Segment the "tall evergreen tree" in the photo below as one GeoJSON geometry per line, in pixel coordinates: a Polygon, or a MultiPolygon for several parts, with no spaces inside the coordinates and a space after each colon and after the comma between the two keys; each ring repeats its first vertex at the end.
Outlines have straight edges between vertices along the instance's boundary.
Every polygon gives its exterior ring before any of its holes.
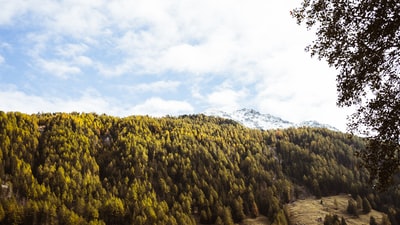
{"type": "Polygon", "coordinates": [[[370,216],[370,223],[368,224],[373,225],[378,225],[378,223],[377,223],[375,218],[372,216],[370,216]]]}
{"type": "Polygon", "coordinates": [[[363,207],[362,208],[364,213],[367,213],[371,212],[371,207],[370,203],[366,197],[364,197],[363,200],[362,205],[363,203],[363,207]]]}

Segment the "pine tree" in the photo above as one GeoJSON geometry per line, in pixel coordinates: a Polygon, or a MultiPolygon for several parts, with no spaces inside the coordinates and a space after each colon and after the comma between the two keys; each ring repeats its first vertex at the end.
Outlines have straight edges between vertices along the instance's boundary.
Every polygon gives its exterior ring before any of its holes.
{"type": "Polygon", "coordinates": [[[383,215],[381,225],[391,225],[391,223],[387,215],[383,215]]]}
{"type": "Polygon", "coordinates": [[[368,213],[371,212],[371,206],[367,198],[365,196],[362,201],[363,208],[362,206],[362,208],[364,213],[368,213]]]}
{"type": "Polygon", "coordinates": [[[349,199],[348,202],[347,211],[348,213],[353,215],[358,216],[358,212],[357,203],[354,199],[349,199]]]}
{"type": "Polygon", "coordinates": [[[370,216],[370,223],[368,224],[373,225],[378,225],[378,224],[373,216],[370,216]]]}
{"type": "Polygon", "coordinates": [[[341,223],[339,224],[343,225],[347,225],[346,221],[345,221],[344,217],[341,217],[341,223]]]}

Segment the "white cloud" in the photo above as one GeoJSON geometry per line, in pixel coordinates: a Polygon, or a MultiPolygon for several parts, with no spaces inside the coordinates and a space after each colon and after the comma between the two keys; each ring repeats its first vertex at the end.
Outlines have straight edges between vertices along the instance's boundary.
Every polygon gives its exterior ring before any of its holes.
{"type": "Polygon", "coordinates": [[[52,39],[52,35],[48,34],[35,35],[30,33],[29,38],[33,42],[33,46],[28,53],[32,57],[33,64],[37,66],[39,71],[43,71],[48,74],[62,79],[67,79],[74,75],[82,73],[84,67],[92,66],[94,63],[90,57],[83,54],[88,50],[88,46],[84,44],[62,44],[51,46],[47,45],[52,39]]]}
{"type": "Polygon", "coordinates": [[[135,60],[134,62],[133,59],[125,59],[124,61],[118,64],[110,65],[109,65],[102,63],[97,62],[95,65],[96,69],[98,70],[101,75],[108,77],[115,77],[120,76],[124,74],[128,73],[132,71],[135,64],[135,60]]]}
{"type": "Polygon", "coordinates": [[[0,65],[4,63],[5,62],[5,58],[1,55],[0,56],[0,65]]]}
{"type": "Polygon", "coordinates": [[[173,11],[175,11],[175,7],[176,1],[150,0],[140,0],[136,1],[124,0],[116,0],[112,1],[109,1],[106,7],[110,11],[109,18],[115,27],[117,27],[122,30],[139,29],[151,29],[155,31],[159,32],[163,30],[173,31],[169,33],[174,34],[173,20],[171,16],[173,15],[173,11]],[[170,26],[163,26],[168,25],[170,26]]]}
{"type": "Polygon", "coordinates": [[[0,92],[0,110],[7,111],[18,111],[27,113],[50,112],[86,112],[107,113],[113,115],[120,115],[124,113],[115,106],[111,104],[112,100],[102,96],[90,89],[86,90],[77,98],[65,98],[30,95],[23,92],[14,87],[5,87],[3,86],[0,92]]]}
{"type": "MultiPolygon", "coordinates": [[[[257,107],[260,111],[269,113],[276,115],[293,122],[300,122],[306,120],[316,120],[320,122],[333,125],[344,132],[346,125],[346,116],[350,114],[350,110],[345,108],[338,108],[336,105],[336,92],[335,79],[336,71],[330,68],[323,62],[317,61],[316,59],[298,60],[297,56],[289,56],[289,62],[292,62],[287,67],[280,65],[281,60],[275,58],[270,65],[270,71],[275,71],[275,76],[268,76],[257,84],[255,102],[257,107]]],[[[305,57],[308,54],[304,53],[305,57]]]]}
{"type": "MultiPolygon", "coordinates": [[[[45,21],[43,27],[49,35],[61,35],[86,44],[70,44],[70,47],[83,47],[87,49],[95,49],[101,46],[110,45],[103,51],[109,51],[115,58],[112,63],[101,60],[93,60],[91,56],[75,52],[69,52],[75,49],[57,49],[62,56],[74,54],[86,60],[80,65],[95,65],[100,74],[107,76],[119,76],[131,73],[144,73],[151,74],[171,71],[176,72],[185,72],[189,76],[213,73],[213,77],[229,73],[234,79],[240,79],[245,75],[253,77],[246,82],[256,82],[258,77],[266,73],[261,69],[262,65],[274,49],[284,46],[290,48],[290,43],[285,42],[291,39],[292,27],[281,26],[279,21],[290,19],[288,2],[278,3],[273,3],[257,0],[248,2],[236,1],[163,1],[159,0],[141,1],[116,0],[112,1],[70,1],[61,2],[46,1],[42,4],[30,2],[29,12],[36,14],[45,21]]],[[[41,53],[47,52],[49,48],[36,48],[41,53]]],[[[46,39],[42,39],[40,43],[47,46],[46,39]]],[[[293,20],[293,27],[297,26],[293,20]]]]}
{"type": "Polygon", "coordinates": [[[9,1],[5,0],[0,2],[2,8],[2,12],[0,15],[0,25],[7,25],[11,24],[13,19],[17,16],[22,14],[27,10],[27,6],[25,1],[21,0],[17,0],[9,1]]]}
{"type": "Polygon", "coordinates": [[[209,108],[216,108],[220,110],[229,111],[227,112],[232,111],[241,108],[243,108],[243,100],[245,100],[248,95],[247,90],[243,89],[237,91],[232,89],[229,84],[224,83],[211,93],[207,95],[205,100],[209,106],[209,108]]]}
{"type": "Polygon", "coordinates": [[[194,112],[194,108],[188,103],[184,101],[170,100],[166,100],[159,98],[152,98],[148,99],[141,104],[134,106],[121,106],[117,105],[117,101],[100,95],[97,91],[90,89],[84,90],[78,98],[45,97],[26,94],[14,87],[7,87],[3,86],[0,92],[0,110],[5,111],[18,111],[26,113],[51,112],[88,112],[105,113],[116,116],[143,115],[159,116],[172,115],[189,114],[194,112]]]}
{"type": "Polygon", "coordinates": [[[188,44],[183,44],[169,48],[165,53],[160,59],[161,67],[164,67],[165,70],[171,70],[179,72],[183,72],[191,74],[201,74],[227,72],[229,67],[228,65],[231,63],[231,53],[228,49],[230,48],[225,48],[227,43],[221,43],[218,42],[214,43],[208,43],[201,45],[197,45],[193,46],[188,44]]]}
{"type": "Polygon", "coordinates": [[[155,82],[149,83],[145,83],[137,85],[132,87],[132,91],[145,92],[161,92],[176,91],[176,90],[179,86],[182,83],[178,81],[157,81],[155,82]]]}
{"type": "MultiPolygon", "coordinates": [[[[95,48],[100,43],[105,44],[109,43],[120,52],[122,57],[118,67],[126,69],[107,70],[117,75],[128,73],[133,69],[121,65],[128,61],[135,61],[135,65],[145,72],[153,72],[157,67],[158,72],[164,72],[169,70],[182,71],[193,73],[229,72],[240,71],[249,72],[249,64],[258,65],[272,49],[283,44],[282,36],[285,40],[290,39],[290,29],[280,26],[280,20],[290,18],[288,2],[274,3],[258,0],[248,2],[236,1],[163,1],[159,0],[141,1],[116,0],[112,1],[93,0],[89,1],[68,1],[56,2],[46,0],[39,5],[39,1],[28,1],[27,5],[30,13],[43,20],[43,29],[52,34],[56,34],[88,43],[87,40],[95,40],[94,45],[88,47],[95,48]],[[130,60],[122,58],[129,56],[130,60]]],[[[11,10],[12,18],[26,11],[24,10],[18,14],[11,10]]],[[[103,68],[112,67],[102,63],[103,68]]],[[[10,8],[18,8],[10,3],[10,8]]],[[[295,23],[293,19],[293,28],[295,23]]]]}
{"type": "Polygon", "coordinates": [[[81,69],[78,67],[72,65],[67,62],[58,60],[52,60],[38,59],[38,65],[49,74],[52,75],[56,76],[60,78],[65,79],[70,78],[71,75],[73,75],[81,73],[81,69]]]}
{"type": "Polygon", "coordinates": [[[116,86],[117,89],[129,92],[131,94],[135,94],[135,95],[139,94],[148,93],[168,93],[177,92],[177,88],[181,85],[180,81],[165,80],[161,80],[159,81],[151,82],[147,83],[143,83],[132,85],[127,85],[125,84],[116,86]]]}
{"type": "Polygon", "coordinates": [[[47,109],[45,108],[48,107],[47,101],[43,98],[35,96],[29,96],[22,92],[13,89],[7,90],[3,87],[2,89],[3,89],[0,93],[0,109],[4,111],[18,111],[28,113],[36,113],[47,109]]]}
{"type": "Polygon", "coordinates": [[[74,64],[75,63],[82,66],[89,66],[93,65],[93,63],[92,59],[86,56],[78,56],[73,59],[74,60],[74,64]]]}
{"type": "Polygon", "coordinates": [[[77,1],[73,0],[56,2],[47,0],[49,1],[39,1],[34,4],[34,1],[31,1],[30,12],[37,15],[41,16],[42,22],[44,29],[54,32],[63,36],[78,38],[83,40],[86,38],[101,34],[105,25],[107,22],[106,16],[102,11],[103,1],[92,0],[88,1],[77,1]]]}
{"type": "Polygon", "coordinates": [[[166,100],[156,97],[152,97],[154,98],[147,99],[144,103],[140,104],[137,105],[128,110],[130,114],[141,115],[162,116],[169,115],[173,115],[190,114],[194,112],[194,110],[193,106],[189,103],[185,101],[170,100],[166,100]]]}
{"type": "Polygon", "coordinates": [[[60,46],[59,45],[56,49],[57,54],[61,56],[66,57],[72,58],[78,56],[76,55],[81,55],[85,53],[88,49],[88,46],[85,44],[75,44],[67,43],[67,44],[60,46]]]}
{"type": "Polygon", "coordinates": [[[212,73],[216,74],[229,73],[240,77],[251,72],[255,76],[260,76],[260,64],[270,55],[270,51],[278,47],[288,45],[282,41],[290,39],[290,28],[286,29],[280,26],[279,20],[283,17],[278,12],[289,18],[289,8],[283,3],[279,4],[262,1],[243,2],[237,1],[204,1],[198,2],[190,1],[186,2],[164,1],[137,1],[133,3],[129,1],[112,1],[107,5],[110,15],[106,15],[109,20],[107,27],[113,26],[117,28],[117,32],[113,33],[111,40],[124,57],[114,68],[101,64],[100,71],[106,75],[122,75],[133,71],[141,73],[162,73],[168,71],[184,72],[193,75],[212,73]],[[135,63],[131,67],[123,66],[127,61],[135,63]],[[270,20],[276,15],[276,20],[270,20]],[[283,29],[284,35],[276,35],[281,34],[283,29]]]}
{"type": "Polygon", "coordinates": [[[67,60],[71,63],[82,66],[89,66],[93,65],[93,62],[91,58],[85,55],[84,55],[88,49],[89,47],[85,44],[67,44],[59,46],[56,49],[56,54],[62,58],[68,59],[67,60]]]}
{"type": "Polygon", "coordinates": [[[29,48],[28,46],[26,50],[28,52],[24,53],[27,54],[34,60],[39,57],[43,53],[48,51],[49,43],[50,45],[50,40],[52,39],[50,34],[46,32],[42,32],[44,33],[27,33],[24,38],[26,39],[22,40],[27,43],[28,43],[29,48]]]}
{"type": "Polygon", "coordinates": [[[4,50],[12,51],[12,45],[6,42],[2,42],[1,44],[0,42],[0,49],[6,49],[4,50]]]}
{"type": "Polygon", "coordinates": [[[81,112],[89,112],[104,113],[106,112],[110,114],[114,115],[119,113],[118,109],[112,103],[112,99],[108,99],[104,97],[97,94],[93,94],[91,90],[87,90],[87,91],[77,99],[73,99],[65,101],[66,100],[62,100],[63,103],[62,107],[58,104],[55,106],[66,109],[62,111],[70,112],[74,111],[81,112]]]}

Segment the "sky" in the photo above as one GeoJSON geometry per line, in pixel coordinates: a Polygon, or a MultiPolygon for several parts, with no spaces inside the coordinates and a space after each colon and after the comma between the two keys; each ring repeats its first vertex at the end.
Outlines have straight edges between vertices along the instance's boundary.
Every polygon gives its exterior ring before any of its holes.
{"type": "Polygon", "coordinates": [[[18,111],[26,113],[51,112],[93,112],[122,117],[133,115],[163,116],[201,113],[210,110],[231,111],[244,108],[251,108],[263,113],[268,113],[293,122],[313,120],[332,125],[341,130],[345,130],[349,109],[336,107],[336,71],[324,62],[312,57],[303,49],[315,38],[313,33],[298,25],[290,15],[290,10],[299,6],[302,0],[267,1],[263,0],[201,0],[41,0],[0,0],[2,8],[0,16],[0,111],[18,111]]]}

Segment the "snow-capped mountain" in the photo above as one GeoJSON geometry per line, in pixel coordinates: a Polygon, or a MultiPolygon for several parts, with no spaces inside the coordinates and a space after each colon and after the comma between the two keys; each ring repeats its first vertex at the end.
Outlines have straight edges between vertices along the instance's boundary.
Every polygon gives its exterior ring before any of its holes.
{"type": "Polygon", "coordinates": [[[328,124],[322,124],[317,121],[312,120],[310,121],[304,121],[296,125],[296,127],[315,127],[326,128],[334,131],[338,131],[340,130],[328,124]]]}
{"type": "Polygon", "coordinates": [[[218,110],[209,110],[204,113],[206,115],[220,117],[233,120],[238,122],[247,127],[255,129],[260,129],[264,130],[273,129],[280,129],[292,127],[318,127],[325,128],[336,131],[340,131],[334,127],[327,124],[322,124],[316,121],[306,121],[299,123],[295,123],[288,121],[282,119],[282,118],[278,117],[268,114],[263,114],[259,112],[252,109],[241,109],[231,112],[226,112],[218,110]]]}

